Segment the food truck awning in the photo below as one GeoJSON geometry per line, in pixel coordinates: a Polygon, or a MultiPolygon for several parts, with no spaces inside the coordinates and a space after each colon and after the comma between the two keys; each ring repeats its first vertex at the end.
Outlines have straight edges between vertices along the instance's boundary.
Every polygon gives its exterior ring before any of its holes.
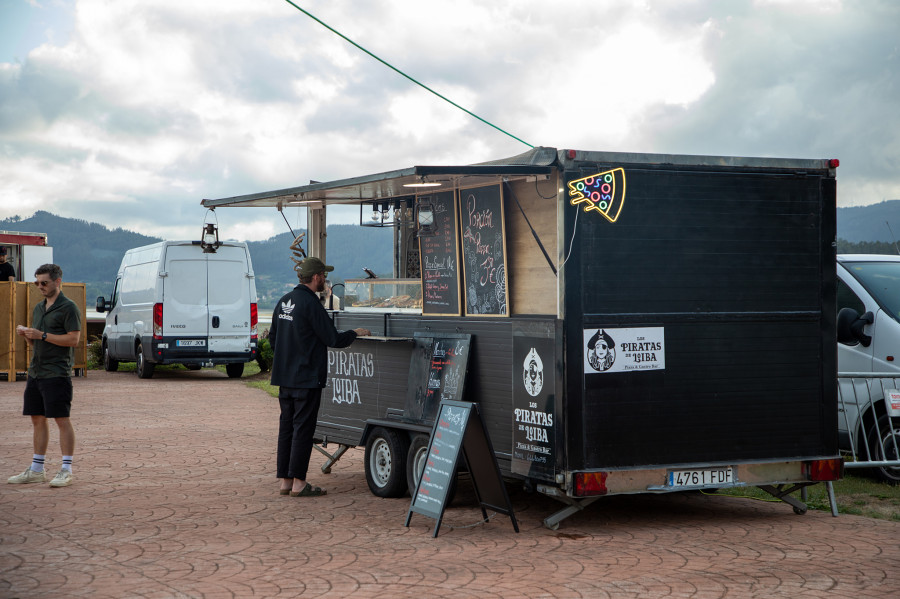
{"type": "Polygon", "coordinates": [[[538,147],[517,156],[478,164],[458,166],[420,166],[322,183],[312,183],[304,186],[219,199],[203,199],[202,204],[206,208],[229,207],[274,207],[301,206],[314,203],[331,204],[355,204],[368,201],[412,196],[419,192],[432,192],[436,190],[489,183],[491,178],[521,178],[551,174],[553,166],[557,159],[557,149],[548,147],[538,147]],[[432,187],[416,187],[423,183],[440,184],[432,187]]]}

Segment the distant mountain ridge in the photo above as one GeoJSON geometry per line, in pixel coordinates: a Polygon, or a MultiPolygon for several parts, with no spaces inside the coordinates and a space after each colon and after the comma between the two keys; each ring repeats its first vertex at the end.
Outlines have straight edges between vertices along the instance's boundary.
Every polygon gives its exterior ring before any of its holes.
{"type": "MultiPolygon", "coordinates": [[[[129,249],[158,242],[163,240],[120,228],[110,229],[103,225],[79,219],[61,217],[45,211],[39,211],[29,218],[11,217],[0,221],[0,230],[47,233],[50,246],[54,247],[54,260],[62,266],[66,281],[86,283],[88,299],[101,295],[109,296],[123,255],[129,249]]],[[[382,275],[390,275],[392,268],[392,237],[390,228],[373,228],[354,225],[332,225],[327,228],[328,240],[327,262],[336,266],[331,278],[336,281],[364,276],[362,268],[369,268],[382,275]]],[[[838,249],[840,253],[896,253],[895,241],[900,243],[900,200],[889,200],[877,204],[836,209],[838,249]]],[[[280,296],[297,283],[289,248],[292,238],[291,233],[283,233],[263,241],[248,242],[256,276],[260,307],[271,308],[280,296]]]]}
{"type": "MultiPolygon", "coordinates": [[[[29,218],[11,217],[0,221],[0,230],[46,233],[54,254],[54,261],[62,267],[65,281],[86,283],[89,305],[99,294],[109,297],[124,253],[129,249],[159,242],[161,238],[144,235],[120,228],[110,229],[100,224],[78,219],[61,217],[45,211],[39,211],[29,218]]],[[[392,270],[392,230],[351,225],[332,225],[327,227],[328,241],[327,262],[335,266],[335,272],[329,277],[335,281],[364,277],[363,267],[369,268],[382,275],[390,275],[392,270]]],[[[261,241],[248,243],[256,279],[260,307],[269,308],[289,289],[298,284],[289,246],[294,239],[289,232],[261,241]]]]}
{"type": "Polygon", "coordinates": [[[837,238],[853,243],[870,242],[888,242],[892,244],[896,241],[900,241],[900,200],[894,199],[871,205],[837,208],[837,238]]]}

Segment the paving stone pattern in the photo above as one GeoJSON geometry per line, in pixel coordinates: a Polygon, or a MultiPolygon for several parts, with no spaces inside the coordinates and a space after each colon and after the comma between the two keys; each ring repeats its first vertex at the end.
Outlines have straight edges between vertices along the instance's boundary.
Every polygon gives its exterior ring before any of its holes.
{"type": "MultiPolygon", "coordinates": [[[[216,371],[158,373],[149,381],[128,373],[89,372],[88,377],[75,379],[74,421],[78,439],[73,486],[65,488],[0,483],[0,597],[185,598],[280,597],[468,597],[491,598],[720,597],[900,597],[900,523],[816,512],[797,517],[788,505],[695,494],[604,498],[552,531],[542,527],[542,519],[560,507],[554,500],[508,485],[522,533],[515,534],[508,518],[498,515],[483,525],[470,488],[464,482],[436,540],[430,536],[435,521],[414,513],[410,528],[403,527],[410,499],[379,499],[370,494],[365,481],[362,450],[350,450],[328,476],[314,469],[310,480],[328,489],[325,498],[280,497],[274,467],[278,401],[216,371]]],[[[20,414],[24,382],[0,382],[0,471],[4,477],[23,471],[31,456],[31,422],[20,414]]],[[[57,432],[51,428],[51,473],[60,466],[57,432]]],[[[314,451],[313,467],[321,466],[324,458],[314,451]]]]}

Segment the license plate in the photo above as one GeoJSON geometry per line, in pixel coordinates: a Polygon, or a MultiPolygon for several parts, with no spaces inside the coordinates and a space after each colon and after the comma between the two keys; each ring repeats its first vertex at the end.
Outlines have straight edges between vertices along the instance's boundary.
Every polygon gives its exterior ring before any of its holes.
{"type": "Polygon", "coordinates": [[[730,466],[721,468],[696,469],[684,470],[674,470],[669,472],[668,477],[668,487],[697,487],[714,486],[730,484],[734,482],[733,470],[730,466]]]}
{"type": "Polygon", "coordinates": [[[205,347],[207,341],[203,340],[177,340],[176,345],[180,347],[205,347]]]}

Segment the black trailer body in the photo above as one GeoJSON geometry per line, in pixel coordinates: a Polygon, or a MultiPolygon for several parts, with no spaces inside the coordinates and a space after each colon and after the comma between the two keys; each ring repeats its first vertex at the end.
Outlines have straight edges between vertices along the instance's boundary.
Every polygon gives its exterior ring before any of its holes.
{"type": "Polygon", "coordinates": [[[420,286],[419,306],[375,308],[370,300],[333,314],[339,329],[366,327],[375,335],[329,354],[329,380],[320,411],[316,439],[345,446],[366,446],[367,479],[373,491],[396,496],[407,489],[400,476],[412,483],[431,419],[413,405],[431,340],[463,334],[471,335],[466,383],[455,398],[478,402],[502,472],[570,504],[603,495],[751,485],[779,489],[838,477],[835,317],[835,164],[831,161],[605,153],[540,148],[516,157],[473,166],[421,167],[267,193],[203,202],[208,207],[361,204],[375,210],[397,207],[395,228],[411,228],[412,236],[396,232],[394,276],[420,286]],[[405,186],[424,182],[440,183],[441,196],[405,186]],[[404,206],[419,218],[402,219],[404,206]]]}

